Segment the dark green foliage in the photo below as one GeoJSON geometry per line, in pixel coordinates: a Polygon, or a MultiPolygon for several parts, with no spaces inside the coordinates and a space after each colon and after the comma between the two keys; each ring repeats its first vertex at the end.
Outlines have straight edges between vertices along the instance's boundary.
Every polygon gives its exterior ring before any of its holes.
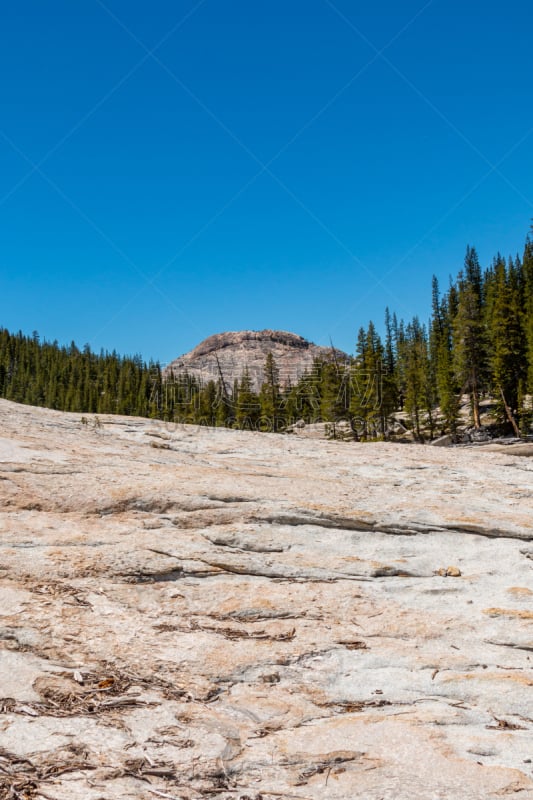
{"type": "Polygon", "coordinates": [[[509,422],[518,434],[518,420],[522,413],[521,403],[524,396],[527,379],[527,347],[524,326],[525,318],[522,311],[523,303],[523,278],[522,265],[510,261],[507,266],[502,258],[498,257],[486,277],[487,296],[486,301],[487,333],[490,343],[490,391],[497,403],[497,410],[500,420],[509,422]]]}
{"type": "Polygon", "coordinates": [[[280,380],[279,371],[274,358],[270,352],[265,361],[263,381],[259,396],[260,412],[260,427],[266,431],[276,431],[284,427],[282,419],[282,400],[280,388],[280,380]]]}
{"type": "Polygon", "coordinates": [[[419,442],[423,440],[422,428],[428,427],[432,437],[434,429],[433,410],[437,401],[433,365],[430,357],[428,337],[425,327],[420,324],[419,320],[415,317],[406,327],[400,339],[398,353],[403,385],[404,408],[409,415],[415,436],[419,442]]]}
{"type": "Polygon", "coordinates": [[[140,357],[119,357],[115,352],[94,354],[87,344],[83,349],[42,341],[35,330],[30,337],[0,329],[0,396],[14,401],[68,411],[101,414],[111,413],[152,417],[170,421],[268,431],[283,431],[301,419],[306,423],[327,422],[333,437],[341,430],[344,439],[346,426],[337,426],[343,420],[357,439],[388,439],[396,428],[393,416],[397,411],[419,441],[457,430],[461,397],[466,393],[470,396],[473,426],[480,427],[482,401],[489,398],[501,427],[519,434],[528,432],[533,416],[533,242],[527,239],[522,259],[506,260],[498,255],[489,269],[482,273],[476,251],[468,246],[462,270],[442,296],[436,278],[432,280],[431,317],[427,326],[416,317],[405,323],[386,309],[383,342],[372,322],[358,332],[355,355],[348,363],[340,362],[338,351],[315,363],[297,382],[283,381],[272,353],[266,357],[262,385],[257,392],[247,371],[230,386],[218,364],[218,379],[204,383],[186,372],[163,380],[159,363],[145,364],[140,357]]]}
{"type": "Polygon", "coordinates": [[[450,297],[441,299],[437,280],[434,275],[432,287],[432,316],[430,325],[429,352],[434,387],[442,415],[441,432],[448,430],[454,434],[456,430],[459,408],[459,397],[453,367],[452,332],[452,317],[450,311],[450,297]]]}
{"type": "Polygon", "coordinates": [[[524,251],[523,262],[524,294],[524,326],[526,341],[528,369],[527,386],[529,393],[533,393],[533,242],[528,238],[524,251]]]}
{"type": "Polygon", "coordinates": [[[258,429],[261,415],[261,407],[259,398],[253,390],[253,386],[251,378],[246,368],[238,387],[237,397],[235,399],[235,407],[236,409],[235,420],[237,427],[245,429],[254,430],[258,429]]]}
{"type": "Polygon", "coordinates": [[[473,423],[476,428],[480,428],[480,394],[486,386],[487,349],[487,333],[483,317],[483,297],[480,270],[475,251],[468,247],[466,255],[464,272],[459,274],[457,286],[457,311],[453,320],[454,369],[457,382],[462,391],[470,393],[473,423]]]}
{"type": "Polygon", "coordinates": [[[358,335],[355,360],[350,370],[350,403],[349,410],[359,436],[362,440],[379,438],[385,436],[383,410],[382,406],[383,398],[383,380],[385,351],[380,338],[372,322],[370,322],[368,330],[360,329],[358,335]]]}
{"type": "Polygon", "coordinates": [[[18,402],[74,412],[110,413],[147,416],[155,412],[158,404],[154,402],[154,373],[156,377],[155,390],[161,391],[161,373],[158,365],[147,365],[138,357],[120,357],[115,353],[94,354],[87,345],[80,351],[73,342],[69,347],[59,347],[57,343],[41,342],[36,332],[30,337],[0,329],[0,396],[18,402]]]}

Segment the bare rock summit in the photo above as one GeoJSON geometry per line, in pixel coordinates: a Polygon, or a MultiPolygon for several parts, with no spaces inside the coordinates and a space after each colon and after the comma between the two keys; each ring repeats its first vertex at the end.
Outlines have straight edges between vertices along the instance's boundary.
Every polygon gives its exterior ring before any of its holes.
{"type": "Polygon", "coordinates": [[[315,359],[330,359],[334,357],[345,362],[348,358],[347,354],[341,351],[316,345],[297,334],[284,331],[267,329],[260,331],[234,331],[215,334],[205,339],[192,350],[171,362],[164,370],[164,377],[176,376],[186,373],[204,381],[219,380],[221,371],[227,387],[232,388],[234,380],[239,380],[247,368],[255,389],[259,389],[263,380],[263,371],[266,357],[271,352],[279,368],[281,385],[294,384],[304,373],[312,368],[315,359]]]}

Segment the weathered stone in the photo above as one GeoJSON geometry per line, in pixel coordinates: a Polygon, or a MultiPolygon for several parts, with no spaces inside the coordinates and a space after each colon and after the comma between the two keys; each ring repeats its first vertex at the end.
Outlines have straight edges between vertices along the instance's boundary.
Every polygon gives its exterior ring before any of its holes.
{"type": "Polygon", "coordinates": [[[36,789],[57,800],[174,797],[267,797],[391,799],[533,797],[531,758],[531,548],[523,540],[533,540],[533,468],[530,461],[500,450],[347,443],[171,425],[149,420],[115,417],[86,417],[0,402],[0,796],[38,797],[36,789]],[[443,576],[462,575],[457,582],[434,576],[440,563],[443,576]],[[169,444],[169,449],[152,448],[153,441],[169,444]]]}
{"type": "Polygon", "coordinates": [[[430,442],[431,446],[442,447],[448,447],[454,443],[454,437],[449,434],[446,434],[430,442]]]}
{"type": "Polygon", "coordinates": [[[445,573],[447,577],[461,577],[461,572],[459,568],[455,566],[450,566],[446,568],[446,573],[445,573]]]}
{"type": "Polygon", "coordinates": [[[245,369],[248,369],[255,390],[258,391],[264,379],[264,367],[266,358],[269,353],[273,355],[280,373],[280,384],[285,387],[289,382],[294,386],[305,372],[312,370],[314,359],[329,360],[334,358],[341,362],[348,361],[348,356],[341,351],[315,345],[302,337],[289,332],[276,330],[250,331],[246,330],[212,335],[203,341],[188,353],[179,357],[166,366],[163,372],[164,378],[170,378],[171,371],[176,376],[186,373],[199,378],[204,382],[211,380],[217,382],[222,374],[227,390],[232,392],[234,380],[240,380],[245,369]]]}

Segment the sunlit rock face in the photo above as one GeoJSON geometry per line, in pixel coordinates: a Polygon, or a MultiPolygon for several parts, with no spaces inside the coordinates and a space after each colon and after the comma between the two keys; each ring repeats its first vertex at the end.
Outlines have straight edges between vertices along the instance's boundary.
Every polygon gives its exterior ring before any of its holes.
{"type": "Polygon", "coordinates": [[[504,452],[386,444],[339,443],[270,434],[169,425],[144,419],[67,414],[0,402],[0,797],[96,798],[337,798],[374,800],[532,798],[533,571],[533,461],[504,452]]]}
{"type": "Polygon", "coordinates": [[[208,337],[190,352],[171,362],[164,370],[165,377],[176,376],[186,373],[199,378],[204,382],[211,380],[218,381],[222,375],[228,389],[232,390],[234,380],[239,380],[246,368],[249,373],[256,391],[264,380],[264,367],[267,355],[272,354],[279,369],[281,385],[295,384],[304,373],[311,370],[315,359],[336,359],[346,361],[348,356],[340,351],[318,346],[295,334],[283,331],[264,330],[253,331],[226,332],[208,337]]]}

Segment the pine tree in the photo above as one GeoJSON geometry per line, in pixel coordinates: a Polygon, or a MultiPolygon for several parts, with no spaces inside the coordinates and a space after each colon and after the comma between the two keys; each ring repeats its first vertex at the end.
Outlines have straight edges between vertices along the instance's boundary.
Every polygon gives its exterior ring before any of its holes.
{"type": "Polygon", "coordinates": [[[434,275],[432,285],[432,316],[430,325],[429,348],[429,356],[434,379],[434,387],[444,423],[442,433],[449,431],[454,435],[456,431],[459,407],[456,385],[454,379],[452,349],[452,322],[450,316],[448,297],[441,298],[437,279],[434,275]]]}
{"type": "Polygon", "coordinates": [[[253,390],[253,384],[248,369],[246,368],[239,383],[235,418],[236,424],[239,428],[253,430],[257,429],[260,413],[260,405],[258,396],[253,390]]]}
{"type": "Polygon", "coordinates": [[[457,311],[453,322],[454,364],[457,381],[461,388],[461,392],[466,391],[470,394],[473,424],[476,429],[481,428],[480,411],[480,397],[485,385],[486,367],[486,345],[483,321],[480,271],[475,250],[467,248],[464,273],[459,275],[457,297],[457,311]]]}
{"type": "Polygon", "coordinates": [[[423,441],[422,425],[428,422],[431,436],[434,428],[433,411],[435,399],[433,392],[429,361],[429,349],[426,331],[416,317],[406,326],[405,333],[402,339],[399,352],[404,382],[405,400],[405,410],[409,414],[415,437],[419,441],[423,441]]]}
{"type": "Polygon", "coordinates": [[[308,423],[314,423],[321,420],[321,389],[322,381],[323,361],[319,359],[314,359],[311,369],[305,371],[294,388],[291,391],[287,399],[287,404],[291,410],[291,414],[297,419],[301,419],[308,423]]]}
{"type": "Polygon", "coordinates": [[[274,358],[270,351],[267,355],[264,367],[264,379],[261,388],[259,398],[260,406],[261,426],[264,430],[275,431],[279,430],[284,426],[281,417],[281,399],[279,371],[274,358]]]}
{"type": "Polygon", "coordinates": [[[525,247],[522,261],[524,280],[524,324],[527,354],[528,371],[527,380],[527,391],[531,396],[533,393],[533,241],[528,237],[525,247]]]}
{"type": "Polygon", "coordinates": [[[366,332],[362,327],[359,331],[356,349],[356,356],[350,372],[351,397],[349,409],[353,428],[363,440],[381,438],[385,438],[387,434],[389,407],[389,398],[384,396],[383,388],[384,370],[383,364],[385,353],[383,345],[373,323],[371,321],[366,332]]]}
{"type": "Polygon", "coordinates": [[[497,402],[500,419],[507,419],[518,437],[519,434],[520,398],[527,377],[525,337],[522,325],[521,302],[521,268],[511,263],[507,266],[501,257],[496,260],[490,276],[487,305],[490,310],[490,317],[487,324],[491,348],[490,366],[492,390],[497,402]]]}

